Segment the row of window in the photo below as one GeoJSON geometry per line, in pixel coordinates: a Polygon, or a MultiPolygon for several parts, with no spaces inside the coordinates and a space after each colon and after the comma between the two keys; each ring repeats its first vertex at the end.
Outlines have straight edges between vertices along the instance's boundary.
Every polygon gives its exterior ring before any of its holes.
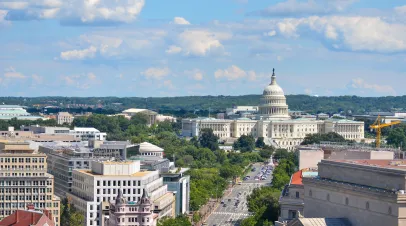
{"type": "Polygon", "coordinates": [[[101,186],[101,183],[103,184],[102,186],[141,186],[141,181],[132,181],[132,185],[131,184],[131,180],[126,181],[126,180],[121,181],[121,180],[106,181],[102,181],[102,183],[99,179],[97,182],[97,186],[101,186]]]}
{"type": "Polygon", "coordinates": [[[33,177],[41,176],[45,176],[45,173],[2,173],[1,171],[0,176],[1,177],[18,177],[16,176],[23,177],[30,177],[35,176],[33,177]]]}
{"type": "Polygon", "coordinates": [[[0,180],[0,186],[43,186],[47,185],[48,186],[52,185],[52,181],[51,180],[43,181],[44,180],[38,181],[28,181],[30,180],[24,181],[8,181],[0,180]]]}
{"type": "Polygon", "coordinates": [[[45,193],[46,190],[48,194],[52,192],[52,188],[19,188],[0,188],[0,193],[32,193],[30,192],[37,193],[45,193]]]}
{"type": "Polygon", "coordinates": [[[0,158],[0,163],[18,163],[43,163],[45,162],[45,158],[0,158]]]}

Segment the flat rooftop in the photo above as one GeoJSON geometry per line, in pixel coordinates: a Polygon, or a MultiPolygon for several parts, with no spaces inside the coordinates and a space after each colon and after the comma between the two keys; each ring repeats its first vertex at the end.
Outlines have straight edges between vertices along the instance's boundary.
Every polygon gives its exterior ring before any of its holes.
{"type": "Polygon", "coordinates": [[[329,160],[329,161],[346,163],[359,165],[376,167],[392,169],[405,170],[406,170],[406,160],[329,160]]]}
{"type": "Polygon", "coordinates": [[[130,175],[105,175],[97,174],[93,172],[90,170],[77,170],[77,171],[87,175],[93,176],[106,177],[112,177],[110,176],[119,177],[143,177],[147,175],[156,172],[154,171],[140,171],[130,175]]]}
{"type": "Polygon", "coordinates": [[[308,169],[303,169],[294,173],[291,178],[291,180],[290,184],[295,185],[303,185],[302,178],[307,177],[316,177],[318,176],[318,172],[317,169],[307,168],[308,169]]]}

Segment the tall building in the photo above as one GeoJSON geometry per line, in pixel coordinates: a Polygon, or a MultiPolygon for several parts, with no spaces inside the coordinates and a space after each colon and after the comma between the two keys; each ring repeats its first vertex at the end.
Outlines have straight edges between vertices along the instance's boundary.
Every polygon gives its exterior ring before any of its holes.
{"type": "Polygon", "coordinates": [[[73,121],[74,118],[73,115],[67,112],[59,112],[56,117],[57,122],[60,126],[61,125],[65,123],[70,125],[73,121]]]}
{"type": "Polygon", "coordinates": [[[304,190],[304,217],[309,218],[347,218],[353,226],[380,226],[384,225],[399,226],[406,226],[406,196],[405,192],[406,188],[406,161],[400,160],[322,160],[318,165],[318,177],[310,178],[303,178],[304,190]]]}
{"type": "Polygon", "coordinates": [[[73,169],[91,169],[92,161],[97,160],[103,161],[110,159],[107,157],[94,157],[92,150],[84,146],[75,145],[71,145],[68,143],[47,143],[39,146],[39,152],[47,155],[48,173],[54,175],[55,179],[55,192],[58,196],[62,197],[66,197],[66,193],[70,192],[72,191],[73,173],[73,169]]]}
{"type": "Polygon", "coordinates": [[[182,135],[188,137],[199,136],[200,131],[205,128],[211,128],[214,134],[222,140],[229,138],[238,138],[243,135],[251,135],[256,138],[263,137],[266,144],[285,149],[292,150],[303,141],[306,135],[310,134],[335,132],[341,135],[346,139],[360,141],[364,138],[364,122],[354,121],[343,119],[337,119],[317,120],[314,118],[302,118],[292,119],[289,115],[288,105],[286,103],[286,99],[283,89],[277,84],[275,72],[273,73],[270,84],[265,87],[260,103],[258,107],[258,112],[255,116],[250,118],[244,117],[233,119],[222,119],[206,118],[182,119],[182,135]]]}
{"type": "Polygon", "coordinates": [[[54,177],[47,173],[47,156],[41,153],[37,153],[32,150],[27,142],[7,141],[2,141],[0,144],[0,218],[2,219],[12,214],[17,210],[24,210],[28,204],[33,204],[36,209],[46,209],[51,211],[56,226],[60,225],[60,198],[54,195],[54,177]]]}
{"type": "Polygon", "coordinates": [[[138,145],[132,143],[128,141],[106,141],[90,140],[89,143],[89,147],[93,148],[93,152],[95,157],[106,157],[115,158],[119,160],[126,160],[129,155],[134,155],[139,152],[138,151],[139,149],[138,145]]]}
{"type": "Polygon", "coordinates": [[[102,216],[108,213],[110,201],[117,197],[119,190],[122,191],[122,196],[128,201],[132,201],[137,202],[141,201],[142,191],[144,188],[150,195],[151,200],[154,204],[154,210],[158,215],[158,217],[171,216],[175,216],[174,203],[174,198],[173,193],[167,191],[167,185],[163,185],[163,180],[159,175],[159,171],[140,171],[140,161],[123,161],[119,162],[111,161],[98,162],[94,161],[91,165],[91,169],[73,170],[73,177],[72,192],[68,193],[68,197],[77,208],[85,215],[86,225],[102,225],[104,221],[102,216]]]}
{"type": "Polygon", "coordinates": [[[105,226],[129,226],[136,225],[151,226],[155,226],[157,222],[158,215],[153,213],[153,204],[144,188],[143,193],[140,202],[128,201],[122,196],[121,190],[119,190],[116,199],[110,201],[109,212],[109,216],[104,220],[106,221],[105,226]]]}
{"type": "Polygon", "coordinates": [[[174,192],[176,201],[175,208],[175,212],[176,216],[183,214],[188,214],[190,210],[190,175],[184,174],[190,169],[186,168],[177,168],[169,170],[168,172],[161,172],[160,175],[163,179],[163,183],[168,186],[168,191],[174,192]]]}

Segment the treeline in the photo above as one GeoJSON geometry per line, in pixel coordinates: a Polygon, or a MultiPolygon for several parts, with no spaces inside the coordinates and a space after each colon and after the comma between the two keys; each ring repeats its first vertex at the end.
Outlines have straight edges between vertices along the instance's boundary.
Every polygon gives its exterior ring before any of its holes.
{"type": "MultiPolygon", "coordinates": [[[[146,98],[136,97],[125,97],[121,98],[117,97],[35,97],[31,98],[25,97],[0,97],[0,102],[7,104],[17,104],[31,107],[38,104],[57,106],[67,106],[67,104],[83,104],[96,106],[101,105],[105,108],[110,110],[83,109],[77,108],[81,111],[90,110],[88,111],[103,113],[103,111],[110,112],[117,112],[127,108],[145,108],[157,111],[161,113],[166,113],[176,115],[183,115],[187,113],[203,114],[208,115],[210,108],[212,113],[222,112],[227,108],[237,105],[258,105],[260,100],[261,95],[244,95],[240,96],[195,96],[173,97],[150,97],[146,98]]],[[[393,109],[406,109],[406,96],[370,97],[347,96],[329,97],[319,97],[304,95],[287,95],[287,102],[291,110],[299,110],[311,113],[317,113],[321,112],[333,114],[342,112],[346,114],[360,114],[372,111],[390,111],[393,109]]]]}

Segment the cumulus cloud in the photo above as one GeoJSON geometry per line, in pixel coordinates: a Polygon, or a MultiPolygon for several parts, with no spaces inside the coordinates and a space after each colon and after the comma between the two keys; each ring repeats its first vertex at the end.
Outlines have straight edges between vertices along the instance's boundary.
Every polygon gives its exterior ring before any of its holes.
{"type": "Polygon", "coordinates": [[[304,1],[292,0],[288,0],[283,2],[280,2],[265,9],[249,13],[249,15],[269,16],[278,17],[283,17],[288,16],[293,17],[313,15],[320,14],[326,14],[334,12],[338,12],[343,10],[356,1],[357,0],[310,0],[304,1]]]}
{"type": "Polygon", "coordinates": [[[151,67],[140,73],[143,75],[148,79],[150,78],[155,79],[160,79],[168,75],[169,75],[170,71],[171,70],[167,67],[161,68],[155,67],[151,67]]]}
{"type": "Polygon", "coordinates": [[[192,70],[188,70],[184,71],[185,74],[190,77],[197,81],[199,81],[203,80],[204,74],[204,72],[199,69],[194,69],[192,70]]]}
{"type": "MultiPolygon", "coordinates": [[[[233,65],[228,68],[224,69],[219,69],[215,71],[214,75],[216,79],[220,79],[224,78],[230,81],[233,80],[241,79],[242,78],[247,77],[247,72],[235,65],[233,65]]],[[[253,77],[253,75],[251,71],[250,77],[253,77]]]]}
{"type": "Polygon", "coordinates": [[[392,95],[396,95],[396,92],[392,86],[386,85],[373,84],[369,83],[361,78],[354,78],[349,85],[349,88],[354,89],[367,90],[371,90],[375,92],[380,93],[392,95]]]}
{"type": "Polygon", "coordinates": [[[165,52],[168,54],[176,54],[181,52],[182,50],[182,48],[174,45],[170,45],[172,46],[169,46],[167,50],[165,52]]]}
{"type": "Polygon", "coordinates": [[[406,51],[406,24],[390,23],[378,17],[363,17],[359,16],[355,17],[345,16],[333,16],[323,17],[313,16],[311,17],[297,19],[293,18],[285,19],[278,22],[277,26],[280,33],[287,37],[292,37],[296,38],[310,30],[321,35],[325,42],[335,49],[357,51],[368,51],[373,52],[386,53],[406,51]]]}
{"type": "Polygon", "coordinates": [[[276,31],[274,30],[267,32],[264,33],[264,36],[267,36],[271,37],[276,35],[276,31]]]}
{"type": "Polygon", "coordinates": [[[59,19],[70,24],[78,23],[87,24],[109,22],[123,22],[127,23],[135,20],[144,6],[145,0],[114,1],[108,0],[32,0],[10,1],[0,0],[0,9],[4,9],[8,11],[6,18],[9,20],[26,20],[49,19],[59,19]]]}
{"type": "Polygon", "coordinates": [[[82,60],[90,58],[94,58],[97,52],[97,48],[93,46],[88,47],[90,48],[79,50],[73,50],[62,52],[60,54],[60,58],[64,60],[82,60]]]}
{"type": "Polygon", "coordinates": [[[190,25],[190,22],[185,19],[186,18],[180,17],[175,17],[173,21],[174,24],[183,25],[190,25]]]}
{"type": "Polygon", "coordinates": [[[10,66],[11,67],[6,68],[4,71],[4,78],[13,79],[25,79],[26,77],[25,75],[21,73],[16,71],[15,68],[10,66]]]}
{"type": "Polygon", "coordinates": [[[177,44],[182,50],[181,52],[186,55],[197,56],[206,56],[210,54],[220,54],[224,53],[224,48],[221,42],[223,40],[228,40],[233,36],[229,33],[223,32],[212,32],[207,30],[199,29],[195,29],[193,30],[187,30],[179,34],[176,40],[177,44]]]}

